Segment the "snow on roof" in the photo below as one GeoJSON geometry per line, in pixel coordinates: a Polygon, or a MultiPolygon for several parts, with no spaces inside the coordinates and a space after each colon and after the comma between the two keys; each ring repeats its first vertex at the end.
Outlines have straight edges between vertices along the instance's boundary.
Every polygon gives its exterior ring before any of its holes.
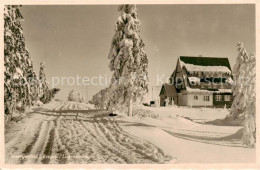
{"type": "Polygon", "coordinates": [[[230,89],[217,89],[219,90],[214,92],[216,93],[232,93],[232,90],[230,89]]]}
{"type": "Polygon", "coordinates": [[[190,93],[209,93],[210,94],[215,93],[219,93],[217,94],[222,93],[232,93],[232,90],[230,89],[220,89],[213,91],[208,90],[204,89],[193,88],[187,87],[186,88],[187,92],[190,93]]]}
{"type": "Polygon", "coordinates": [[[231,69],[228,58],[207,57],[194,57],[184,56],[180,56],[179,59],[181,67],[181,68],[185,67],[186,68],[188,72],[206,72],[210,73],[211,72],[226,73],[231,74],[231,69]]]}
{"type": "Polygon", "coordinates": [[[189,81],[189,82],[200,83],[200,78],[196,77],[188,77],[189,81]]]}
{"type": "Polygon", "coordinates": [[[188,64],[190,64],[204,66],[224,66],[230,69],[228,70],[231,70],[230,64],[228,58],[212,57],[203,57],[187,56],[180,56],[179,59],[185,63],[188,64]]]}
{"type": "Polygon", "coordinates": [[[215,91],[211,91],[202,89],[195,88],[191,88],[187,86],[186,89],[188,93],[209,93],[211,94],[215,91]]]}
{"type": "Polygon", "coordinates": [[[230,76],[227,80],[227,81],[229,84],[233,84],[234,82],[232,78],[230,76]]]}
{"type": "Polygon", "coordinates": [[[206,66],[196,65],[184,63],[183,61],[180,61],[181,65],[181,67],[185,67],[186,68],[188,72],[218,72],[231,74],[231,70],[228,67],[224,66],[206,66]]]}

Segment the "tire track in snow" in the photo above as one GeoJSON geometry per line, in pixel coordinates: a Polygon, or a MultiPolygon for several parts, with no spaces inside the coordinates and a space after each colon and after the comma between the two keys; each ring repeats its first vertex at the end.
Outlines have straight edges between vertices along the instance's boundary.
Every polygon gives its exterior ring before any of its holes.
{"type": "Polygon", "coordinates": [[[45,144],[47,139],[45,138],[49,132],[50,130],[51,125],[53,117],[51,116],[46,120],[41,122],[41,124],[38,131],[36,132],[34,137],[32,141],[25,149],[22,153],[23,157],[19,159],[21,164],[30,163],[37,163],[38,159],[42,156],[41,151],[42,153],[42,148],[43,148],[45,144]]]}
{"type": "Polygon", "coordinates": [[[117,142],[122,146],[128,149],[130,149],[134,151],[135,153],[139,154],[141,158],[146,158],[144,159],[152,160],[158,162],[160,161],[148,154],[146,153],[150,153],[157,152],[157,150],[153,145],[149,144],[144,141],[139,140],[135,138],[133,138],[128,134],[124,133],[121,129],[120,131],[119,128],[114,126],[115,125],[113,121],[111,124],[111,126],[108,126],[109,132],[115,131],[115,134],[119,134],[119,135],[116,139],[117,142]]]}
{"type": "Polygon", "coordinates": [[[29,161],[26,157],[26,156],[30,155],[34,156],[38,155],[37,151],[40,151],[42,144],[43,146],[44,141],[40,140],[45,138],[43,137],[46,136],[46,132],[48,128],[49,122],[45,121],[42,121],[39,130],[36,132],[34,137],[31,143],[27,146],[23,152],[22,151],[23,157],[21,158],[20,159],[20,163],[23,164],[27,162],[27,161],[32,162],[34,162],[31,160],[35,158],[29,158],[29,161]],[[23,158],[24,156],[25,158],[23,158]]]}
{"type": "MultiPolygon", "coordinates": [[[[87,161],[88,163],[92,163],[98,160],[92,159],[94,158],[99,159],[104,161],[105,158],[99,156],[102,154],[99,152],[104,152],[102,153],[106,155],[110,155],[112,154],[103,142],[98,140],[96,137],[96,135],[90,130],[89,126],[80,121],[78,125],[78,130],[82,131],[83,135],[84,136],[80,136],[81,138],[77,140],[78,142],[75,143],[80,144],[79,149],[74,149],[76,148],[72,149],[77,151],[72,153],[72,155],[76,153],[77,154],[81,154],[78,152],[82,151],[84,152],[87,150],[89,158],[87,161]],[[88,144],[90,146],[91,144],[91,147],[88,147],[84,146],[84,143],[88,144]],[[82,144],[83,142],[83,146],[82,144]]],[[[111,155],[114,156],[116,155],[111,155]]]]}
{"type": "Polygon", "coordinates": [[[24,156],[32,154],[40,155],[36,158],[32,159],[22,159],[19,163],[41,163],[45,164],[54,163],[64,164],[71,163],[87,163],[91,164],[100,163],[115,163],[119,164],[148,163],[163,163],[168,161],[169,157],[163,154],[163,153],[159,148],[148,142],[135,137],[122,130],[116,119],[117,118],[103,117],[102,112],[98,111],[79,112],[81,116],[77,117],[72,115],[79,114],[74,112],[83,106],[76,103],[63,102],[53,107],[53,113],[48,116],[44,117],[47,120],[42,121],[30,144],[24,149],[23,154],[24,156]],[[60,111],[60,116],[56,115],[55,111],[60,111]],[[55,159],[51,158],[56,155],[55,159]]]}
{"type": "MultiPolygon", "coordinates": [[[[129,163],[127,164],[136,163],[162,163],[168,160],[170,157],[165,156],[160,149],[147,142],[133,137],[126,133],[121,129],[116,121],[109,118],[88,118],[87,120],[73,119],[75,118],[70,119],[63,114],[60,125],[58,130],[62,143],[68,151],[71,158],[67,159],[67,163],[129,163]],[[74,158],[74,156],[83,156],[79,158],[74,158]],[[87,152],[87,157],[84,156],[87,152]]],[[[71,115],[71,112],[66,114],[71,115]]],[[[70,105],[69,107],[74,107],[70,105]]]]}
{"type": "Polygon", "coordinates": [[[96,123],[96,121],[94,124],[97,131],[100,136],[102,136],[103,140],[107,141],[107,143],[111,145],[111,148],[114,148],[114,152],[120,157],[127,163],[133,163],[135,158],[137,155],[133,152],[129,152],[129,149],[127,154],[126,148],[125,148],[116,141],[114,138],[114,141],[112,136],[108,134],[108,130],[104,127],[100,128],[100,123],[96,123]]]}
{"type": "Polygon", "coordinates": [[[110,142],[103,136],[102,137],[102,132],[96,127],[95,122],[92,126],[94,127],[92,128],[88,128],[90,127],[86,126],[89,130],[90,132],[91,130],[92,136],[93,136],[97,139],[95,140],[102,145],[102,148],[100,149],[106,149],[110,151],[111,153],[110,158],[109,157],[105,160],[109,160],[113,162],[114,164],[114,160],[112,160],[110,159],[113,158],[117,160],[120,163],[127,163],[126,159],[125,158],[121,156],[120,158],[119,154],[120,156],[120,151],[117,150],[118,148],[115,149],[114,145],[110,142]]]}
{"type": "MultiPolygon", "coordinates": [[[[100,140],[99,139],[93,130],[92,129],[94,128],[90,128],[89,125],[86,124],[82,121],[80,121],[82,127],[83,126],[85,129],[84,133],[85,132],[87,131],[93,140],[92,145],[97,145],[94,147],[95,149],[93,153],[93,154],[97,155],[99,154],[100,156],[100,152],[103,152],[103,160],[107,160],[111,157],[116,157],[116,156],[112,151],[111,153],[111,148],[109,148],[104,141],[100,140]]],[[[123,162],[123,160],[120,160],[120,162],[123,162]]],[[[89,137],[88,135],[87,138],[89,137]]],[[[111,163],[113,163],[112,161],[111,163]]]]}
{"type": "Polygon", "coordinates": [[[150,163],[156,162],[160,162],[162,161],[158,158],[162,158],[162,152],[155,147],[154,148],[152,144],[146,142],[139,139],[133,138],[127,134],[117,130],[116,129],[113,125],[113,121],[112,121],[109,119],[108,118],[106,125],[108,126],[104,126],[105,123],[99,123],[102,127],[103,125],[103,129],[107,128],[107,131],[106,135],[111,136],[107,138],[111,138],[113,141],[111,142],[115,143],[122,148],[122,150],[129,154],[129,149],[132,150],[132,155],[130,156],[133,156],[131,161],[138,162],[136,163],[142,163],[142,161],[140,162],[138,161],[141,160],[145,160],[145,162],[152,162],[150,163]]]}
{"type": "Polygon", "coordinates": [[[47,141],[48,141],[45,147],[43,155],[45,157],[40,161],[44,164],[48,164],[50,162],[50,158],[52,154],[52,149],[54,138],[54,129],[56,128],[51,126],[51,130],[49,131],[47,141]]]}
{"type": "Polygon", "coordinates": [[[39,130],[34,134],[34,137],[30,144],[28,145],[27,146],[23,152],[22,151],[23,158],[22,156],[20,159],[19,157],[20,164],[22,164],[26,161],[26,157],[25,159],[24,156],[25,156],[29,155],[33,147],[37,141],[38,138],[41,130],[43,129],[42,127],[45,121],[43,122],[41,122],[39,130]]]}

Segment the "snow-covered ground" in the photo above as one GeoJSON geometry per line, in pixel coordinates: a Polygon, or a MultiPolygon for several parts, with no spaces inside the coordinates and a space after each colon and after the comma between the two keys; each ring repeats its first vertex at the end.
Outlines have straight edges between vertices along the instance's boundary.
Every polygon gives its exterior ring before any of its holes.
{"type": "Polygon", "coordinates": [[[227,109],[220,108],[216,108],[196,107],[192,108],[190,107],[170,106],[166,107],[142,107],[143,109],[148,110],[159,116],[161,118],[166,118],[179,116],[184,117],[191,119],[195,122],[204,122],[211,121],[217,119],[221,119],[225,118],[226,115],[229,114],[229,110],[227,109]]]}
{"type": "Polygon", "coordinates": [[[224,109],[202,108],[174,107],[146,107],[140,108],[152,114],[140,114],[133,117],[128,117],[119,113],[118,116],[112,117],[108,116],[108,112],[100,110],[94,110],[92,105],[88,104],[72,102],[52,102],[52,103],[39,107],[32,108],[27,117],[16,123],[10,123],[5,126],[5,157],[6,163],[37,163],[35,164],[47,163],[51,164],[56,163],[137,163],[251,163],[255,162],[255,149],[247,148],[243,147],[240,142],[241,134],[241,127],[237,126],[218,126],[207,124],[203,124],[203,122],[223,118],[228,114],[228,110],[224,109]]]}
{"type": "Polygon", "coordinates": [[[136,116],[131,118],[122,115],[118,121],[122,128],[127,132],[150,142],[162,149],[164,153],[176,158],[181,163],[253,163],[256,161],[255,154],[255,149],[247,148],[242,145],[240,140],[242,136],[242,131],[240,126],[218,126],[201,123],[212,120],[225,118],[228,113],[228,109],[200,108],[178,107],[174,106],[172,107],[145,107],[154,114],[159,114],[158,118],[144,117],[136,116]]]}
{"type": "Polygon", "coordinates": [[[114,117],[109,117],[107,111],[89,109],[87,105],[81,103],[69,102],[62,102],[58,103],[52,103],[39,108],[33,108],[34,112],[28,113],[28,117],[17,123],[11,123],[6,126],[5,131],[5,157],[6,163],[25,164],[25,163],[36,164],[65,164],[82,163],[86,164],[105,163],[119,163],[124,164],[141,163],[158,163],[175,162],[175,159],[163,153],[161,149],[147,141],[143,140],[123,131],[114,117]]]}

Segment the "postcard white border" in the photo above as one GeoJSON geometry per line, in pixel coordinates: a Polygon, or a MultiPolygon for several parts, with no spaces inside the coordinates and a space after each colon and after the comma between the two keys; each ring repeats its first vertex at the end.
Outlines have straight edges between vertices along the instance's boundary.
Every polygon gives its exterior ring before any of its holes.
{"type": "Polygon", "coordinates": [[[260,46],[259,40],[260,34],[260,20],[259,5],[260,0],[209,0],[211,1],[203,0],[163,0],[159,1],[153,0],[90,0],[1,0],[0,5],[0,14],[1,18],[0,25],[0,39],[1,43],[0,48],[1,53],[0,62],[1,66],[0,67],[0,81],[1,85],[0,94],[0,111],[1,115],[0,122],[0,168],[5,169],[29,169],[34,168],[41,169],[45,168],[58,169],[80,169],[84,168],[93,169],[185,169],[189,168],[204,169],[204,168],[211,169],[227,168],[229,169],[233,168],[238,169],[260,169],[260,150],[259,146],[260,134],[260,96],[258,95],[260,91],[260,83],[259,78],[260,70],[259,65],[260,59],[256,57],[256,64],[257,62],[256,73],[256,119],[257,133],[256,156],[256,163],[250,164],[236,164],[232,163],[222,164],[194,164],[196,163],[188,164],[122,164],[76,164],[54,165],[12,165],[4,163],[4,120],[4,93],[3,95],[4,87],[4,45],[4,39],[3,32],[4,28],[3,9],[4,5],[10,4],[33,5],[100,5],[104,4],[108,5],[117,4],[180,4],[255,4],[256,14],[256,56],[260,54],[259,48],[260,46]]]}

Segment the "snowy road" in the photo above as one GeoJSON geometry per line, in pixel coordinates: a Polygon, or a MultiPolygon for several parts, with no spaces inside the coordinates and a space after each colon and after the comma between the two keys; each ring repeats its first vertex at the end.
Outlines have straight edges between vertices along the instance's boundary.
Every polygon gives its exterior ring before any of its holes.
{"type": "Polygon", "coordinates": [[[34,164],[55,164],[82,163],[86,164],[105,163],[136,163],[164,163],[174,159],[166,155],[156,146],[146,141],[136,137],[122,130],[118,124],[116,119],[108,117],[103,111],[95,110],[85,110],[89,108],[83,104],[71,103],[61,103],[63,104],[49,105],[49,107],[37,109],[33,113],[28,114],[28,118],[24,119],[20,122],[11,124],[6,127],[5,136],[5,159],[6,163],[27,164],[27,163],[34,164]]]}
{"type": "MultiPolygon", "coordinates": [[[[194,122],[185,118],[180,114],[181,108],[176,108],[173,115],[169,116],[171,108],[156,108],[159,112],[169,111],[158,118],[144,117],[130,117],[120,114],[115,117],[109,117],[107,112],[96,110],[91,110],[88,105],[70,102],[60,103],[55,102],[39,108],[34,108],[32,112],[28,114],[28,117],[17,123],[10,123],[5,128],[5,159],[6,163],[24,164],[70,164],[77,163],[81,164],[116,163],[122,164],[167,163],[254,163],[256,159],[255,149],[243,147],[240,142],[241,133],[235,133],[242,127],[234,126],[217,126],[194,122]]],[[[209,109],[193,109],[192,117],[196,116],[195,111],[199,111],[200,117],[208,118],[220,117],[216,111],[211,113],[209,109]]],[[[183,108],[188,111],[189,108],[183,108]]]]}

